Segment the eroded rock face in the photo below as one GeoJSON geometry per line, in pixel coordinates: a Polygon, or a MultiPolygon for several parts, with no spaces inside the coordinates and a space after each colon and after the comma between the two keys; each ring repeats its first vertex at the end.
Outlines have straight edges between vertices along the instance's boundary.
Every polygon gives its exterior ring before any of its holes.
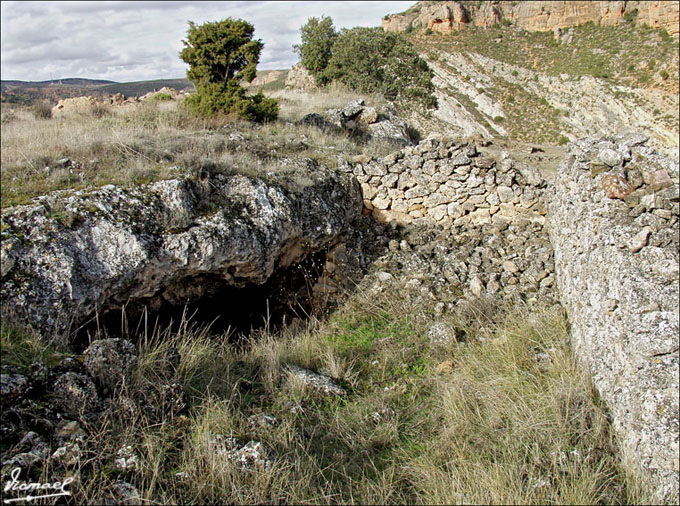
{"type": "Polygon", "coordinates": [[[119,306],[138,299],[159,297],[173,305],[200,299],[211,286],[210,279],[236,286],[265,283],[275,270],[298,262],[311,253],[332,245],[361,211],[360,192],[355,182],[339,173],[311,164],[283,169],[278,174],[268,173],[268,181],[238,175],[204,174],[200,179],[166,180],[128,190],[110,185],[90,192],[58,192],[36,199],[35,204],[7,209],[3,214],[2,260],[3,264],[1,292],[3,309],[42,330],[64,332],[104,305],[119,306]]]}
{"type": "Polygon", "coordinates": [[[578,358],[589,367],[595,385],[611,411],[613,422],[625,456],[655,491],[659,502],[678,503],[678,376],[679,372],[678,337],[679,278],[678,261],[678,164],[657,154],[645,145],[645,138],[632,136],[627,138],[577,141],[573,144],[555,177],[553,198],[549,206],[549,231],[554,250],[556,276],[562,302],[569,314],[573,348],[578,358]],[[612,191],[608,182],[612,176],[636,189],[625,196],[612,191]],[[602,158],[614,166],[602,172],[602,158]]]}
{"type": "Polygon", "coordinates": [[[626,13],[635,13],[638,22],[657,28],[664,28],[672,35],[678,35],[679,4],[675,2],[658,1],[553,1],[485,2],[463,4],[456,1],[439,2],[421,1],[416,4],[418,9],[391,16],[385,16],[382,21],[382,26],[385,31],[406,32],[409,26],[418,29],[428,29],[445,33],[463,29],[469,23],[487,27],[500,23],[502,19],[507,19],[520,28],[530,31],[546,31],[578,25],[589,22],[605,25],[616,25],[625,22],[626,13]]]}

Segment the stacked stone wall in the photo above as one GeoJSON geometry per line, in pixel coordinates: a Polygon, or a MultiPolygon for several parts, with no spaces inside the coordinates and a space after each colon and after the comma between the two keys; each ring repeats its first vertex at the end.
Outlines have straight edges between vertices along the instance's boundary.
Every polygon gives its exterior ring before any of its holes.
{"type": "Polygon", "coordinates": [[[554,248],[557,282],[561,300],[570,317],[572,342],[575,354],[590,370],[595,385],[611,412],[614,427],[626,459],[655,492],[658,501],[671,504],[678,503],[678,394],[679,390],[678,317],[679,300],[678,239],[679,192],[677,163],[658,155],[645,145],[645,137],[632,136],[623,139],[595,141],[586,139],[573,143],[556,176],[549,211],[550,238],[554,248]]]}
{"type": "Polygon", "coordinates": [[[469,293],[473,295],[518,296],[528,300],[538,297],[549,300],[554,298],[554,283],[552,251],[546,230],[546,215],[545,194],[547,182],[537,169],[512,159],[505,153],[500,156],[485,155],[484,145],[444,138],[429,138],[414,146],[407,147],[380,159],[358,156],[351,162],[340,162],[340,169],[354,174],[361,185],[365,214],[372,214],[380,223],[393,222],[403,225],[426,226],[438,225],[449,228],[447,246],[437,257],[427,260],[431,277],[443,279],[460,293],[469,293]]]}

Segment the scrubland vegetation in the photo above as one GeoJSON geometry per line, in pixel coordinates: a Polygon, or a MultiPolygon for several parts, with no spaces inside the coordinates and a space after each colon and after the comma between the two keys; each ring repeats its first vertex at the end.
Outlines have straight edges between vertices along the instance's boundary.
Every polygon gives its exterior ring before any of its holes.
{"type": "MultiPolygon", "coordinates": [[[[104,425],[92,426],[86,460],[82,458],[76,500],[98,501],[117,478],[137,486],[147,501],[167,503],[379,503],[450,504],[467,503],[578,504],[646,502],[633,479],[623,473],[604,407],[599,403],[586,374],[575,362],[568,345],[568,326],[561,307],[498,306],[496,302],[480,299],[464,304],[453,314],[436,318],[431,307],[411,306],[394,287],[379,294],[357,292],[326,320],[311,319],[278,333],[257,330],[246,348],[235,349],[221,336],[185,321],[177,332],[150,330],[126,336],[138,342],[138,360],[132,381],[115,396],[104,425]],[[241,470],[205,443],[214,434],[261,440],[278,455],[271,469],[241,470]],[[181,357],[174,381],[181,382],[186,393],[186,408],[179,413],[137,409],[166,372],[168,351],[174,346],[181,357]],[[285,373],[281,365],[290,363],[324,372],[336,378],[349,394],[343,398],[319,396],[285,373]],[[108,465],[120,447],[130,445],[139,457],[138,471],[117,471],[108,465]],[[427,332],[435,320],[455,331],[455,340],[432,344],[427,332]],[[252,425],[250,415],[273,415],[278,422],[271,426],[252,425]]],[[[28,335],[11,334],[4,327],[2,338],[3,355],[10,362],[27,364],[35,360],[52,360],[59,355],[28,335]]]]}
{"type": "MultiPolygon", "coordinates": [[[[276,169],[283,157],[306,156],[333,167],[337,162],[337,155],[351,156],[362,153],[385,155],[392,149],[389,145],[365,139],[359,134],[350,134],[296,123],[306,114],[344,105],[358,96],[340,85],[333,85],[314,93],[271,92],[280,104],[281,112],[277,120],[257,125],[226,113],[209,118],[194,116],[181,102],[157,100],[136,105],[110,106],[98,105],[78,113],[50,118],[37,118],[30,109],[3,107],[2,116],[3,138],[1,156],[3,170],[0,193],[3,207],[26,203],[32,198],[53,190],[77,189],[108,184],[140,184],[190,173],[203,169],[260,174],[276,169]]],[[[376,96],[365,96],[373,104],[383,104],[384,100],[376,96]]]]}

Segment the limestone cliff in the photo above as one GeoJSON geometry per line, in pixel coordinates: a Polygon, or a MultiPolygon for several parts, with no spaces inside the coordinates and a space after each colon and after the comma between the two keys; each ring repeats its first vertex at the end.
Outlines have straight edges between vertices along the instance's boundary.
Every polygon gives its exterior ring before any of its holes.
{"type": "Polygon", "coordinates": [[[663,28],[671,35],[678,36],[679,6],[678,2],[657,1],[575,1],[465,2],[450,1],[444,2],[421,1],[404,13],[384,17],[382,23],[383,30],[390,31],[404,32],[410,29],[429,29],[433,31],[447,33],[463,29],[470,24],[478,26],[490,26],[501,23],[506,20],[519,28],[531,31],[549,31],[591,22],[603,25],[615,25],[625,22],[626,17],[636,17],[638,22],[656,28],[663,28]]]}

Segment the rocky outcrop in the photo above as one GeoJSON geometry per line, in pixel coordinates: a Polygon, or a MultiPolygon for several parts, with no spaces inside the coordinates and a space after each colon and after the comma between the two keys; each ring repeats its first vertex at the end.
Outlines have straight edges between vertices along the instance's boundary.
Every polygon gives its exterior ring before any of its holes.
{"type": "Polygon", "coordinates": [[[636,18],[640,23],[657,28],[664,28],[670,35],[678,35],[679,4],[676,2],[654,1],[560,1],[480,2],[476,3],[451,1],[445,2],[420,1],[405,13],[383,17],[382,26],[385,31],[407,32],[411,29],[427,29],[444,33],[461,30],[471,23],[477,26],[492,26],[506,20],[517,27],[530,31],[549,31],[591,22],[603,25],[614,25],[624,23],[627,16],[636,18]]]}
{"type": "Polygon", "coordinates": [[[561,300],[569,315],[573,348],[577,357],[589,368],[595,385],[611,412],[614,428],[628,462],[655,491],[658,500],[671,504],[678,503],[678,377],[679,373],[678,332],[679,283],[678,230],[679,199],[677,163],[660,156],[646,146],[644,136],[631,136],[614,140],[580,140],[573,143],[554,180],[554,195],[549,207],[550,234],[555,254],[555,267],[561,300]]]}
{"type": "Polygon", "coordinates": [[[286,88],[301,90],[312,90],[317,89],[316,81],[312,74],[303,66],[301,62],[297,62],[288,73],[284,84],[286,88]]]}
{"type": "Polygon", "coordinates": [[[392,108],[388,107],[380,112],[373,107],[367,106],[362,98],[350,101],[344,108],[326,110],[324,116],[316,113],[311,113],[303,117],[300,122],[302,124],[315,126],[322,129],[334,129],[357,134],[362,134],[400,146],[412,144],[410,139],[406,122],[400,118],[392,108]]]}
{"type": "Polygon", "coordinates": [[[332,245],[361,211],[360,192],[352,181],[340,174],[316,165],[310,159],[307,165],[280,169],[279,173],[270,172],[267,181],[243,176],[204,173],[196,179],[168,180],[129,189],[109,185],[93,191],[59,192],[37,198],[33,204],[3,210],[1,304],[6,315],[14,315],[44,331],[66,331],[103,306],[119,307],[131,302],[182,304],[202,297],[221,286],[265,283],[275,271],[303,260],[307,255],[332,245]]]}
{"type": "Polygon", "coordinates": [[[258,72],[258,75],[250,82],[242,82],[241,85],[245,87],[259,87],[264,86],[277,80],[281,78],[286,71],[280,70],[272,70],[270,71],[264,71],[258,72]]]}
{"type": "Polygon", "coordinates": [[[71,98],[61,99],[52,109],[52,116],[57,117],[62,115],[83,114],[89,112],[92,108],[100,103],[95,97],[89,96],[83,96],[71,98]]]}
{"type": "Polygon", "coordinates": [[[142,96],[138,97],[139,101],[151,100],[156,99],[167,100],[169,97],[173,99],[177,99],[184,96],[181,92],[173,88],[163,87],[159,90],[150,92],[142,96]]]}

